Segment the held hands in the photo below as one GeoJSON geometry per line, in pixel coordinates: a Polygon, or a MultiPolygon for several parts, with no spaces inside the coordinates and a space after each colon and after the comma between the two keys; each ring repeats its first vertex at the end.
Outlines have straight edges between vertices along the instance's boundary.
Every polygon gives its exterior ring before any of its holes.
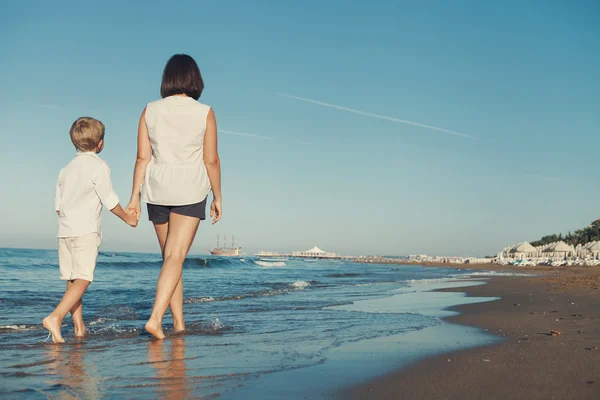
{"type": "Polygon", "coordinates": [[[141,213],[141,207],[139,198],[137,199],[131,199],[130,203],[126,206],[125,213],[127,214],[127,218],[126,223],[133,227],[137,227],[141,213]]]}
{"type": "Polygon", "coordinates": [[[135,228],[137,226],[139,219],[137,215],[132,213],[128,210],[125,210],[125,217],[124,221],[130,226],[135,228]]]}
{"type": "Polygon", "coordinates": [[[222,204],[221,200],[219,200],[213,199],[210,209],[210,217],[213,218],[212,223],[213,224],[214,224],[220,220],[222,215],[222,204]]]}

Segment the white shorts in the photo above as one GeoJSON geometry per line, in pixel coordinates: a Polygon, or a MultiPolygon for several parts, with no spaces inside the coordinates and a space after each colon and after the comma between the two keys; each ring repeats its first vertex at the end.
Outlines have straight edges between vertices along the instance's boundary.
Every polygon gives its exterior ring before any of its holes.
{"type": "Polygon", "coordinates": [[[100,243],[100,235],[97,233],[91,233],[83,236],[62,238],[58,238],[58,248],[60,275],[60,280],[66,280],[83,279],[92,282],[100,243]]]}

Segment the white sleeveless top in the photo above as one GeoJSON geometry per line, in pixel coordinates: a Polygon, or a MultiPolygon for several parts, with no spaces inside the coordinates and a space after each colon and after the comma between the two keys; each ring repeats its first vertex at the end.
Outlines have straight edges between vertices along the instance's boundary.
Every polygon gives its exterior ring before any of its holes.
{"type": "Polygon", "coordinates": [[[142,200],[151,204],[175,206],[192,204],[204,201],[211,189],[210,183],[204,162],[203,153],[204,138],[206,130],[206,120],[211,107],[200,103],[192,98],[181,96],[170,96],[148,104],[146,108],[145,118],[152,149],[152,156],[147,168],[142,189],[142,200]]]}

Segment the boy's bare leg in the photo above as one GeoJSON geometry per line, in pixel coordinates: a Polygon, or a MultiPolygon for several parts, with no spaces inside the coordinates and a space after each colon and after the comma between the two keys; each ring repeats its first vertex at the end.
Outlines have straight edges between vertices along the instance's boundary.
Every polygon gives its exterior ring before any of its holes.
{"type": "Polygon", "coordinates": [[[46,317],[43,321],[43,325],[52,335],[53,342],[58,343],[64,343],[61,333],[61,325],[64,318],[67,314],[70,311],[80,302],[82,297],[90,283],[88,280],[76,279],[72,284],[68,286],[60,302],[53,312],[46,317]]]}
{"type": "Polygon", "coordinates": [[[199,225],[200,220],[197,218],[171,213],[169,223],[169,230],[168,237],[163,254],[164,261],[157,284],[157,290],[152,315],[144,327],[148,332],[159,339],[163,339],[165,336],[162,329],[162,320],[172,298],[181,277],[183,263],[192,244],[199,225]]]}
{"type": "MultiPolygon", "coordinates": [[[[174,332],[185,331],[185,325],[183,313],[183,285],[182,278],[180,278],[169,305],[173,319],[174,325],[174,332]]],[[[164,250],[167,239],[169,228],[169,222],[161,224],[154,224],[155,229],[161,250],[161,254],[163,254],[163,262],[164,260],[164,250]]]]}
{"type": "MultiPolygon", "coordinates": [[[[74,326],[75,337],[81,337],[85,336],[86,330],[83,319],[82,312],[82,300],[80,300],[70,310],[74,326]]],[[[74,280],[69,280],[71,281],[67,281],[67,289],[73,284],[74,280]]]]}

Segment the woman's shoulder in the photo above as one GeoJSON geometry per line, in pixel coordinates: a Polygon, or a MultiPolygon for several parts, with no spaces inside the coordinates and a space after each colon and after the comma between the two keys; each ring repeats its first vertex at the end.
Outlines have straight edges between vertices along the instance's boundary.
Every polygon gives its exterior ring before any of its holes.
{"type": "Polygon", "coordinates": [[[148,103],[147,102],[146,109],[151,108],[155,108],[155,107],[163,105],[167,103],[169,98],[167,97],[168,98],[163,98],[152,101],[148,103]]]}
{"type": "Polygon", "coordinates": [[[167,106],[171,104],[176,104],[180,106],[185,104],[190,107],[202,110],[206,110],[206,112],[212,108],[211,106],[200,102],[189,97],[177,96],[168,96],[170,97],[163,98],[147,103],[146,108],[154,108],[163,106],[167,106]]]}
{"type": "Polygon", "coordinates": [[[208,113],[212,108],[211,106],[203,103],[197,102],[196,102],[198,105],[199,107],[197,108],[203,112],[203,113],[208,114],[208,113]]]}

